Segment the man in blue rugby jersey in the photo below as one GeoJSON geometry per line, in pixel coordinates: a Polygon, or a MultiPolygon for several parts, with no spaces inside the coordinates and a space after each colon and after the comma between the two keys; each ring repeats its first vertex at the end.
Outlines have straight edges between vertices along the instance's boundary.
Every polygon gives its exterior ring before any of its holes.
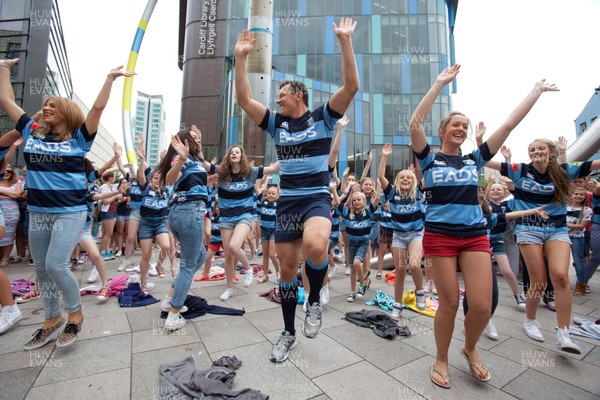
{"type": "Polygon", "coordinates": [[[286,81],[280,85],[277,104],[281,110],[278,114],[252,98],[246,67],[246,59],[255,42],[254,34],[246,29],[238,38],[236,46],[235,79],[237,102],[253,121],[273,137],[280,163],[281,191],[277,209],[275,239],[278,254],[281,260],[281,278],[279,285],[285,329],[274,345],[270,358],[274,362],[282,362],[287,359],[289,350],[296,346],[294,322],[297,299],[297,270],[302,253],[306,256],[306,273],[311,287],[305,319],[302,330],[305,337],[314,338],[322,327],[322,307],[319,301],[319,293],[328,267],[327,248],[331,228],[328,159],[331,144],[332,132],[337,120],[342,117],[360,86],[351,38],[357,23],[350,18],[341,18],[340,25],[333,24],[333,30],[340,43],[342,58],[342,86],[333,94],[328,102],[312,112],[308,109],[308,90],[302,82],[286,81]]]}

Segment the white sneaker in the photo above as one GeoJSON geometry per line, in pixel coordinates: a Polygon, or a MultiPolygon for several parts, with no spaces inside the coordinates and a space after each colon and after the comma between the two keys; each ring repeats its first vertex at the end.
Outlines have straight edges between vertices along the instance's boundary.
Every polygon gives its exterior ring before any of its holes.
{"type": "Polygon", "coordinates": [[[433,282],[431,280],[427,280],[425,283],[424,288],[425,293],[430,293],[432,290],[433,282]]]}
{"type": "Polygon", "coordinates": [[[346,266],[345,275],[350,275],[351,273],[351,268],[348,266],[346,266]]]}
{"type": "Polygon", "coordinates": [[[323,286],[320,292],[320,303],[321,305],[325,305],[328,304],[330,296],[329,293],[329,285],[327,284],[324,286],[323,286]]]}
{"type": "Polygon", "coordinates": [[[402,316],[403,305],[400,303],[394,303],[392,312],[390,316],[393,320],[398,321],[399,321],[401,316],[402,316]]]}
{"type": "Polygon", "coordinates": [[[220,299],[223,301],[227,301],[233,294],[233,289],[229,288],[227,289],[226,289],[224,293],[220,296],[220,299]]]}
{"type": "Polygon", "coordinates": [[[158,272],[156,268],[156,264],[151,264],[149,269],[148,271],[148,275],[151,276],[158,276],[158,272]]]}
{"type": "Polygon", "coordinates": [[[129,261],[130,260],[123,260],[123,262],[121,262],[121,266],[120,264],[118,269],[117,267],[117,271],[121,272],[126,271],[127,271],[128,267],[130,266],[129,261]]]}
{"type": "MultiPolygon", "coordinates": [[[[165,298],[160,304],[160,308],[162,311],[169,312],[171,308],[171,302],[172,298],[166,297],[165,298]]],[[[180,313],[184,313],[188,310],[187,306],[183,306],[179,311],[180,313]]]]}
{"type": "Polygon", "coordinates": [[[416,306],[419,310],[424,311],[426,308],[425,291],[423,290],[418,290],[414,293],[416,293],[416,306]]]}
{"type": "Polygon", "coordinates": [[[166,320],[165,323],[165,329],[172,331],[177,330],[183,327],[186,323],[186,319],[179,314],[177,314],[177,319],[171,319],[171,313],[169,313],[169,315],[166,320]]]}
{"type": "Polygon", "coordinates": [[[0,334],[5,332],[8,330],[22,319],[22,314],[18,307],[13,306],[13,311],[9,313],[0,313],[0,334]]]}
{"type": "Polygon", "coordinates": [[[498,334],[497,330],[491,319],[490,319],[484,330],[488,337],[493,340],[498,340],[499,337],[498,334]]]}
{"type": "Polygon", "coordinates": [[[307,293],[305,293],[305,296],[303,306],[303,310],[306,314],[307,310],[308,300],[309,294],[307,293]]]}
{"type": "Polygon", "coordinates": [[[539,328],[541,325],[535,320],[531,320],[527,319],[524,323],[523,328],[527,336],[532,339],[540,342],[544,342],[546,340],[545,339],[539,328]]]}
{"type": "Polygon", "coordinates": [[[135,266],[130,266],[130,267],[125,269],[126,272],[136,272],[140,273],[141,272],[139,264],[135,266]]]}
{"type": "Polygon", "coordinates": [[[99,276],[99,274],[95,266],[92,266],[92,270],[89,273],[87,279],[86,278],[87,283],[92,283],[96,282],[99,276]]]}
{"type": "Polygon", "coordinates": [[[563,328],[558,328],[557,335],[557,348],[563,351],[574,354],[581,354],[581,349],[576,344],[571,341],[567,326],[563,328]]]}
{"type": "Polygon", "coordinates": [[[244,287],[250,287],[253,281],[253,270],[254,269],[250,268],[249,269],[245,271],[244,281],[243,286],[244,284],[244,287]]]}
{"type": "Polygon", "coordinates": [[[335,277],[337,270],[338,266],[334,264],[334,265],[329,267],[328,276],[329,279],[331,279],[335,277]]]}
{"type": "Polygon", "coordinates": [[[118,250],[114,255],[116,256],[114,257],[121,257],[123,254],[122,250],[118,250]]]}
{"type": "Polygon", "coordinates": [[[155,286],[155,284],[151,282],[147,282],[146,285],[146,289],[149,291],[153,290],[155,286]]]}

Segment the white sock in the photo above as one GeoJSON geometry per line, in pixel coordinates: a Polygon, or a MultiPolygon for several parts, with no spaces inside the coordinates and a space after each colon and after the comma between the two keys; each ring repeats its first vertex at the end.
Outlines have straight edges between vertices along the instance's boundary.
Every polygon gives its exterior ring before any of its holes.
{"type": "Polygon", "coordinates": [[[169,311],[168,315],[167,320],[173,321],[177,321],[179,318],[179,313],[174,313],[169,311]]]}

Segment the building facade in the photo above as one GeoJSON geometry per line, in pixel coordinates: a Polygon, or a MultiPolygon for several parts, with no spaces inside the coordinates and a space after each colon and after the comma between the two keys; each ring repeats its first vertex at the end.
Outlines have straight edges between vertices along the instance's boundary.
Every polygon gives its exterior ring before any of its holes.
{"type": "MultiPolygon", "coordinates": [[[[413,163],[410,147],[409,120],[417,105],[441,71],[453,63],[454,54],[452,34],[458,1],[443,0],[339,0],[324,2],[301,0],[274,0],[272,78],[270,108],[274,109],[279,84],[285,80],[303,81],[309,90],[309,108],[314,109],[326,102],[342,83],[340,49],[332,28],[333,21],[338,23],[340,16],[350,16],[358,22],[353,41],[360,81],[360,89],[347,112],[350,120],[339,154],[339,172],[348,166],[358,174],[362,172],[369,150],[374,150],[374,160],[379,160],[381,147],[387,142],[395,145],[388,171],[390,175],[413,163]]],[[[235,102],[234,75],[234,49],[238,34],[247,27],[249,0],[195,2],[182,0],[181,5],[182,36],[186,39],[180,40],[181,66],[185,75],[182,102],[182,123],[198,123],[203,131],[203,144],[206,155],[222,156],[228,145],[241,142],[241,110],[235,102]]],[[[428,140],[432,146],[439,146],[437,130],[440,121],[451,109],[450,89],[446,87],[433,106],[431,114],[425,124],[428,140]]],[[[268,137],[265,154],[267,163],[275,158],[272,142],[268,137]]],[[[377,170],[373,164],[370,176],[377,170]]]]}
{"type": "Polygon", "coordinates": [[[142,135],[144,139],[144,147],[146,155],[146,160],[152,168],[160,161],[160,152],[166,148],[165,137],[165,126],[166,114],[164,108],[164,104],[162,95],[149,95],[138,91],[138,95],[136,103],[136,108],[133,133],[134,134],[133,143],[137,143],[137,136],[142,135]]]}

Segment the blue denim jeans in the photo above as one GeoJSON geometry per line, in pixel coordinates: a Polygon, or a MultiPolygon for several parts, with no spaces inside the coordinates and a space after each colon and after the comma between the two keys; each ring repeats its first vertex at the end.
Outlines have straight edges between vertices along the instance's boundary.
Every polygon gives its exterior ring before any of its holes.
{"type": "Polygon", "coordinates": [[[171,306],[176,309],[180,309],[183,306],[195,273],[205,261],[206,255],[206,251],[204,245],[204,221],[205,203],[199,200],[180,203],[175,203],[172,207],[169,213],[168,220],[169,226],[175,238],[179,241],[181,254],[179,274],[172,285],[174,289],[173,297],[171,301],[171,306]]]}
{"type": "Polygon", "coordinates": [[[61,315],[60,302],[60,294],[65,304],[65,311],[70,314],[78,311],[82,308],[78,282],[69,268],[69,262],[70,254],[80,238],[87,216],[87,211],[64,213],[44,213],[30,212],[29,245],[39,283],[38,291],[40,289],[46,319],[51,319],[61,315]]]}
{"type": "Polygon", "coordinates": [[[584,255],[585,237],[571,237],[571,250],[576,270],[577,282],[586,282],[586,276],[584,259],[584,255]]]}

